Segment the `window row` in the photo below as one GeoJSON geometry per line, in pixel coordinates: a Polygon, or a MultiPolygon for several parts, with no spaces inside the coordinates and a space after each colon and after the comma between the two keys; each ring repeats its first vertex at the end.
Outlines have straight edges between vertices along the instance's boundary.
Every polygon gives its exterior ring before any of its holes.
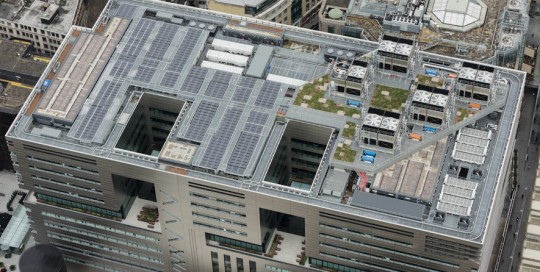
{"type": "Polygon", "coordinates": [[[151,262],[153,263],[164,264],[164,260],[135,252],[129,251],[119,248],[99,243],[93,241],[89,241],[84,239],[80,239],[75,237],[54,232],[50,231],[47,231],[47,235],[48,237],[77,244],[93,248],[110,252],[138,259],[145,261],[151,262]]]}
{"type": "Polygon", "coordinates": [[[218,198],[215,197],[202,194],[193,192],[190,192],[190,196],[201,199],[209,200],[214,201],[221,204],[225,204],[239,207],[244,208],[245,206],[245,204],[238,202],[231,201],[218,198]]]}
{"type": "Polygon", "coordinates": [[[395,264],[401,267],[408,267],[412,268],[416,271],[439,272],[443,272],[440,270],[434,269],[427,267],[417,265],[403,261],[394,259],[394,258],[385,257],[369,253],[361,251],[330,244],[321,242],[318,244],[322,247],[330,248],[336,250],[354,254],[365,257],[381,261],[395,264]]]}
{"type": "Polygon", "coordinates": [[[85,178],[73,175],[69,173],[65,173],[58,171],[51,170],[35,166],[31,165],[29,165],[29,168],[36,171],[43,172],[59,176],[67,177],[73,179],[87,182],[95,184],[100,184],[100,182],[95,180],[85,178]]]}
{"type": "Polygon", "coordinates": [[[247,236],[247,234],[248,233],[235,230],[225,228],[204,223],[195,221],[193,221],[193,224],[196,226],[200,226],[212,229],[229,233],[242,236],[247,236]]]}
{"type": "Polygon", "coordinates": [[[88,173],[96,175],[97,175],[99,171],[72,165],[71,165],[64,163],[49,160],[35,157],[33,156],[27,156],[27,160],[35,161],[51,165],[60,166],[58,167],[63,167],[77,171],[88,173]]]}
{"type": "Polygon", "coordinates": [[[219,213],[231,215],[241,217],[245,217],[247,216],[243,213],[241,213],[234,211],[228,210],[215,207],[209,206],[195,202],[191,202],[191,206],[197,208],[201,208],[214,211],[219,213]]]}
{"type": "Polygon", "coordinates": [[[408,247],[412,247],[412,244],[379,236],[362,232],[342,227],[335,226],[323,223],[318,224],[320,227],[329,229],[342,232],[349,233],[365,238],[386,242],[392,244],[408,247]]]}
{"type": "Polygon", "coordinates": [[[74,253],[92,257],[109,261],[137,268],[137,269],[141,269],[145,271],[157,272],[161,271],[154,268],[146,267],[141,265],[137,263],[132,263],[125,259],[120,259],[112,257],[106,254],[101,254],[94,251],[86,250],[66,245],[65,244],[52,241],[51,243],[61,250],[74,253]]]}
{"type": "Polygon", "coordinates": [[[66,182],[60,181],[53,179],[36,175],[31,175],[33,179],[47,182],[64,186],[71,188],[85,191],[95,193],[102,194],[102,191],[98,189],[92,188],[90,188],[66,182]]]}
{"type": "Polygon", "coordinates": [[[52,221],[44,220],[44,225],[53,228],[69,232],[78,234],[111,242],[123,245],[141,249],[153,252],[160,253],[162,252],[161,249],[143,244],[135,243],[129,240],[121,239],[113,236],[101,234],[83,229],[70,226],[53,222],[52,221]]]}
{"type": "Polygon", "coordinates": [[[71,197],[77,198],[88,201],[96,202],[101,204],[105,204],[104,200],[99,199],[82,195],[80,195],[76,193],[60,190],[38,184],[34,184],[34,187],[42,190],[55,193],[60,194],[71,197]]]}
{"type": "Polygon", "coordinates": [[[48,202],[62,205],[66,208],[81,212],[85,212],[86,211],[96,213],[97,216],[101,216],[118,218],[122,218],[122,213],[119,212],[101,208],[90,205],[85,204],[56,197],[40,193],[36,193],[36,198],[48,202]]]}
{"type": "Polygon", "coordinates": [[[459,265],[442,261],[443,260],[437,259],[429,258],[421,256],[392,249],[384,247],[369,244],[358,241],[344,237],[340,237],[324,233],[320,233],[320,237],[332,239],[346,242],[355,245],[373,249],[399,255],[417,259],[428,262],[434,263],[451,267],[455,268],[459,268],[459,265]]]}
{"type": "Polygon", "coordinates": [[[239,222],[230,220],[229,219],[221,218],[213,216],[208,215],[201,213],[196,212],[192,212],[192,215],[195,217],[205,218],[211,220],[225,223],[242,227],[246,227],[247,225],[244,223],[239,222]]]}
{"type": "Polygon", "coordinates": [[[139,234],[103,225],[97,224],[90,222],[61,215],[55,214],[48,212],[42,212],[42,215],[52,218],[55,218],[85,226],[92,227],[98,229],[104,230],[115,233],[137,238],[151,241],[156,242],[160,242],[160,239],[153,237],[139,234]]]}

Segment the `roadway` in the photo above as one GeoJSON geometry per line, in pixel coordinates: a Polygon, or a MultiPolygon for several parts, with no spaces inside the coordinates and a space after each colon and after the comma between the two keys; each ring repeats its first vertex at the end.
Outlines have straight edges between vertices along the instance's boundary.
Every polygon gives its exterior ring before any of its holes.
{"type": "MultiPolygon", "coordinates": [[[[536,91],[526,90],[523,97],[523,103],[521,109],[521,114],[516,139],[516,145],[515,147],[518,151],[518,186],[513,207],[512,212],[507,218],[508,222],[508,230],[506,234],[506,238],[501,256],[501,260],[497,271],[507,271],[509,272],[518,271],[522,247],[525,236],[524,235],[526,229],[531,197],[536,175],[536,168],[538,161],[538,141],[534,135],[540,131],[540,116],[535,116],[539,106],[536,91]]],[[[500,249],[496,245],[495,250],[500,249]]]]}

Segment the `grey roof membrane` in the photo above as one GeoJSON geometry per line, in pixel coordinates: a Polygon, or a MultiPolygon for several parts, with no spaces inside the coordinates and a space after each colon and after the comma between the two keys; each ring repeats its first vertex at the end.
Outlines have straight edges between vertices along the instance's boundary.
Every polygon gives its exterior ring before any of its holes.
{"type": "Polygon", "coordinates": [[[351,205],[368,209],[370,209],[387,213],[404,217],[421,221],[423,217],[425,206],[421,204],[405,201],[394,198],[379,195],[370,193],[364,192],[360,190],[356,190],[353,195],[351,202],[351,205]]]}

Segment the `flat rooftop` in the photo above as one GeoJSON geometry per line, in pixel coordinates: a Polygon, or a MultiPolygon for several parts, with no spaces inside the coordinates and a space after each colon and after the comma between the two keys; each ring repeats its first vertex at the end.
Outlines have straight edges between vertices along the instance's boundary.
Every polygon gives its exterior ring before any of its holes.
{"type": "MultiPolygon", "coordinates": [[[[348,74],[348,67],[360,67],[379,47],[378,43],[267,22],[262,25],[251,19],[238,20],[223,14],[160,2],[132,0],[116,0],[114,7],[108,6],[110,18],[103,32],[72,30],[59,49],[7,136],[14,137],[154,169],[165,169],[239,188],[245,183],[251,183],[250,190],[366,217],[482,243],[494,193],[504,177],[498,173],[510,140],[523,90],[525,73],[418,51],[412,76],[368,66],[361,78],[374,82],[362,91],[371,95],[358,96],[342,94],[332,88],[332,67],[338,57],[341,70],[348,74]],[[487,101],[473,101],[479,105],[474,111],[468,108],[469,102],[452,96],[446,100],[453,107],[440,107],[425,114],[433,118],[444,115],[445,124],[429,129],[407,114],[408,100],[414,93],[416,74],[424,74],[423,64],[446,63],[439,71],[446,73],[472,68],[496,75],[482,86],[492,88],[494,96],[487,101]],[[311,128],[314,134],[327,135],[324,159],[319,160],[316,177],[310,182],[288,187],[266,181],[265,177],[283,134],[300,127],[311,128]],[[129,150],[129,142],[120,146],[122,139],[134,138],[125,135],[124,129],[140,116],[143,105],[171,129],[159,132],[165,141],[159,150],[129,150]],[[400,89],[404,96],[387,110],[376,109],[381,124],[375,129],[379,136],[393,142],[394,149],[362,142],[354,125],[362,127],[368,115],[362,116],[362,108],[373,113],[371,102],[376,86],[387,86],[379,91],[376,100],[391,99],[389,90],[400,89]],[[213,43],[216,39],[247,46],[227,46],[227,42],[213,43]],[[142,102],[145,93],[152,94],[152,99],[142,102]],[[272,29],[272,35],[261,33],[260,29],[272,29]],[[351,189],[348,178],[357,175],[351,189]],[[165,112],[152,109],[157,102],[165,112]],[[75,57],[79,62],[59,61],[75,57]],[[43,87],[45,78],[52,84],[43,87]],[[239,39],[248,35],[251,41],[239,39]],[[210,50],[222,52],[209,55],[210,50]]],[[[476,84],[478,79],[446,78],[441,87],[455,93],[454,84],[476,84]]]]}
{"type": "Polygon", "coordinates": [[[47,66],[47,63],[41,61],[37,61],[29,58],[25,58],[25,54],[27,53],[28,45],[8,40],[4,40],[0,39],[0,51],[1,55],[0,62],[0,70],[11,72],[22,75],[28,75],[34,77],[39,78],[47,66]]]}
{"type": "Polygon", "coordinates": [[[26,0],[27,4],[23,6],[19,5],[21,1],[7,0],[0,3],[0,19],[2,19],[13,22],[42,29],[46,29],[58,33],[67,34],[73,23],[78,4],[79,4],[80,0],[75,0],[55,1],[58,2],[63,2],[63,5],[54,4],[52,0],[48,3],[40,0],[26,0]],[[43,23],[41,18],[52,19],[51,23],[43,23]]]}

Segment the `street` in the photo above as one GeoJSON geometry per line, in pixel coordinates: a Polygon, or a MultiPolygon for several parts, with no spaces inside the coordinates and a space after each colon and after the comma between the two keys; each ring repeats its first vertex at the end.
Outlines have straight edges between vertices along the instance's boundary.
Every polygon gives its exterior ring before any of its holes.
{"type": "MultiPolygon", "coordinates": [[[[539,120],[533,123],[533,117],[538,109],[538,101],[536,95],[536,91],[530,90],[526,90],[523,99],[522,108],[515,146],[518,151],[518,185],[511,216],[510,214],[508,229],[504,246],[502,253],[498,271],[506,271],[510,272],[518,270],[519,263],[519,259],[524,238],[524,233],[526,228],[531,196],[531,188],[534,188],[536,172],[536,166],[538,162],[538,141],[536,135],[540,129],[539,120]]],[[[496,246],[495,250],[500,249],[496,246]]]]}

